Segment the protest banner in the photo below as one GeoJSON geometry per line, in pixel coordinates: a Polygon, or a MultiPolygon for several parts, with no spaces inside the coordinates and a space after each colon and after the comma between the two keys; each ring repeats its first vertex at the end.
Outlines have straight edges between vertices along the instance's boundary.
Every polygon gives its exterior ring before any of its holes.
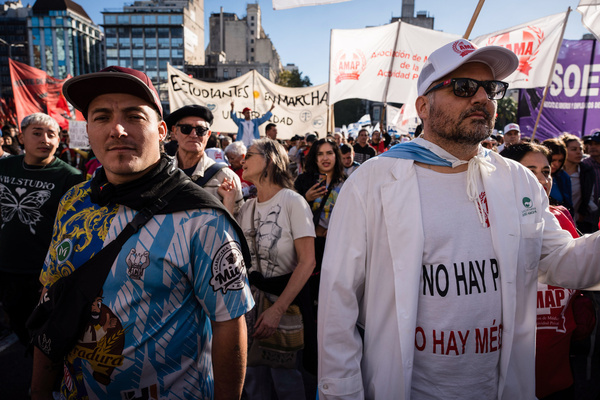
{"type": "Polygon", "coordinates": [[[329,90],[330,104],[349,98],[359,98],[374,101],[404,103],[410,99],[416,98],[417,89],[416,84],[420,71],[429,54],[443,45],[459,38],[461,36],[423,28],[398,21],[387,25],[362,29],[342,30],[331,30],[329,90]]]}
{"type": "MultiPolygon", "coordinates": [[[[233,100],[238,117],[243,118],[241,112],[243,108],[248,107],[252,109],[251,118],[257,118],[265,114],[274,102],[275,106],[270,122],[277,124],[278,128],[278,139],[288,139],[297,134],[303,135],[310,132],[317,132],[320,138],[326,136],[328,91],[327,84],[312,87],[290,88],[277,85],[268,80],[254,70],[242,76],[223,82],[211,83],[191,78],[186,74],[168,65],[168,92],[171,112],[188,104],[199,104],[207,107],[213,112],[214,120],[211,130],[219,132],[236,133],[238,129],[230,116],[231,104],[233,100]]],[[[263,136],[266,123],[259,127],[260,132],[263,136]]]]}
{"type": "Polygon", "coordinates": [[[87,123],[84,121],[77,121],[71,120],[69,124],[69,145],[71,148],[86,149],[90,148],[86,127],[87,123]]]}
{"type": "Polygon", "coordinates": [[[64,83],[68,78],[63,80],[55,79],[43,71],[34,67],[9,59],[9,66],[14,99],[18,123],[20,125],[22,119],[28,115],[38,112],[46,113],[55,119],[63,129],[67,129],[68,123],[66,119],[70,114],[66,100],[62,94],[62,87],[64,83]]]}
{"type": "Polygon", "coordinates": [[[343,2],[349,1],[351,0],[272,0],[273,10],[281,10],[299,7],[306,6],[322,5],[327,4],[343,2]]]}
{"type": "Polygon", "coordinates": [[[565,13],[560,13],[532,21],[500,31],[477,37],[471,41],[480,47],[491,45],[502,46],[514,52],[519,57],[519,65],[516,71],[504,80],[510,84],[510,88],[526,88],[545,87],[553,67],[555,54],[561,43],[563,26],[566,22],[565,13]]]}
{"type": "MultiPolygon", "coordinates": [[[[561,48],[547,96],[536,136],[540,141],[558,136],[563,132],[568,132],[580,137],[590,134],[593,129],[600,128],[600,51],[595,40],[564,40],[561,48]]],[[[543,93],[543,88],[520,90],[519,111],[519,124],[524,135],[528,136],[532,133],[539,110],[543,93]]]]}
{"type": "Polygon", "coordinates": [[[576,10],[582,14],[582,23],[596,38],[596,39],[600,40],[600,0],[581,0],[576,10]]]}

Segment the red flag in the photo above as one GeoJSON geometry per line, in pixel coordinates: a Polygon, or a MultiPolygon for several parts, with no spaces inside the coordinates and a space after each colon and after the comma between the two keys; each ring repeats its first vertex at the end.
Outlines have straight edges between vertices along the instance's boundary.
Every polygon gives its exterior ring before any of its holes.
{"type": "Polygon", "coordinates": [[[44,112],[56,119],[60,126],[63,127],[69,126],[66,117],[70,117],[70,113],[68,108],[67,103],[62,94],[62,87],[66,79],[60,80],[52,77],[45,72],[41,70],[19,62],[9,59],[10,72],[18,124],[20,125],[21,120],[28,115],[38,112],[44,112]]]}

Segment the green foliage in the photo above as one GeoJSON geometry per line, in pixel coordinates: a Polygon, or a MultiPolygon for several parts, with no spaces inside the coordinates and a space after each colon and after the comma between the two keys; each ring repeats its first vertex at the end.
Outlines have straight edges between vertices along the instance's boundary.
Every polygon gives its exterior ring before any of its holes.
{"type": "Polygon", "coordinates": [[[512,97],[506,96],[505,98],[498,101],[497,112],[498,115],[496,119],[495,129],[502,130],[508,123],[517,123],[517,103],[512,97]]]}
{"type": "Polygon", "coordinates": [[[283,70],[279,75],[276,84],[287,87],[307,87],[312,85],[309,76],[302,77],[302,73],[297,70],[287,71],[289,70],[283,70]]]}

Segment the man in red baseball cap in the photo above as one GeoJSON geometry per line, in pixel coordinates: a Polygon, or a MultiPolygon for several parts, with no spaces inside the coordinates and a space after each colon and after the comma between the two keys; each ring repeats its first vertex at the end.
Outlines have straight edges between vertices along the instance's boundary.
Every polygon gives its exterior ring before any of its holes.
{"type": "Polygon", "coordinates": [[[62,362],[51,362],[51,347],[63,333],[48,330],[34,337],[34,369],[32,383],[32,399],[51,398],[56,375],[62,373],[61,398],[132,398],[143,392],[154,393],[162,398],[239,398],[244,380],[247,341],[244,314],[254,306],[246,275],[246,266],[250,261],[250,254],[242,231],[220,202],[188,178],[160,148],[160,142],[166,137],[167,129],[158,95],[150,79],[143,73],[132,69],[113,66],[99,72],[74,77],[64,83],[63,92],[67,100],[85,115],[90,145],[101,165],[92,179],[67,192],[60,203],[51,244],[39,278],[43,285],[42,300],[56,282],[76,270],[88,279],[89,268],[81,268],[85,262],[98,263],[97,254],[135,220],[157,208],[150,219],[124,242],[101,286],[101,293],[88,293],[82,288],[75,288],[92,297],[101,296],[89,321],[79,321],[75,313],[69,313],[69,300],[56,303],[56,311],[73,316],[73,324],[83,324],[84,330],[73,329],[78,339],[72,349],[65,349],[56,355],[62,362]]]}
{"type": "Polygon", "coordinates": [[[271,111],[275,108],[275,104],[273,103],[270,109],[266,114],[259,118],[251,119],[251,108],[246,107],[241,111],[245,119],[241,119],[236,116],[234,109],[234,103],[232,100],[231,105],[231,110],[230,115],[232,119],[238,127],[238,132],[236,136],[236,141],[242,141],[248,149],[251,145],[253,140],[260,138],[258,127],[262,124],[270,119],[272,115],[271,111]]]}

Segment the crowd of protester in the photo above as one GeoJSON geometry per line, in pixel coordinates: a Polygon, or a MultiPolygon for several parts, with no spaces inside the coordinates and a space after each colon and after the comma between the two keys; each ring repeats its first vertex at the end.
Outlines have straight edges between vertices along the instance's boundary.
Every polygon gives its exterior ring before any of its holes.
{"type": "MultiPolygon", "coordinates": [[[[172,112],[165,120],[169,135],[161,145],[161,149],[183,173],[218,199],[237,221],[249,246],[252,262],[247,268],[255,306],[246,316],[249,349],[243,397],[249,399],[314,399],[316,390],[316,321],[320,276],[330,220],[339,194],[348,177],[370,159],[385,153],[397,143],[412,140],[409,136],[393,137],[386,132],[363,127],[353,139],[339,131],[320,139],[317,133],[296,134],[290,139],[277,139],[277,125],[268,124],[263,137],[257,138],[259,126],[269,119],[270,110],[261,118],[250,119],[250,108],[242,110],[245,119],[237,117],[232,103],[232,115],[239,129],[237,134],[210,132],[213,114],[203,106],[187,106],[172,112]]],[[[0,231],[0,285],[2,305],[9,325],[2,327],[4,336],[12,330],[24,345],[30,344],[25,322],[38,301],[42,288],[39,278],[51,237],[60,197],[74,185],[94,177],[101,165],[93,151],[71,148],[68,131],[60,128],[49,116],[38,113],[24,119],[19,132],[15,126],[3,126],[0,154],[0,189],[2,217],[0,231]],[[23,178],[50,189],[20,192],[23,181],[9,186],[11,178],[23,178]],[[31,248],[29,261],[14,257],[17,241],[26,241],[31,248]],[[14,267],[28,266],[26,271],[14,267]]],[[[517,124],[511,123],[504,128],[504,134],[495,131],[480,143],[482,147],[523,164],[535,175],[549,198],[551,211],[565,229],[574,237],[598,231],[600,211],[600,130],[582,138],[568,133],[539,143],[524,136],[517,124]]],[[[595,363],[594,345],[600,300],[593,292],[582,292],[539,283],[538,299],[556,298],[558,302],[551,307],[539,301],[536,367],[536,393],[539,398],[566,399],[580,395],[571,365],[574,355],[589,353],[595,363]]]]}

